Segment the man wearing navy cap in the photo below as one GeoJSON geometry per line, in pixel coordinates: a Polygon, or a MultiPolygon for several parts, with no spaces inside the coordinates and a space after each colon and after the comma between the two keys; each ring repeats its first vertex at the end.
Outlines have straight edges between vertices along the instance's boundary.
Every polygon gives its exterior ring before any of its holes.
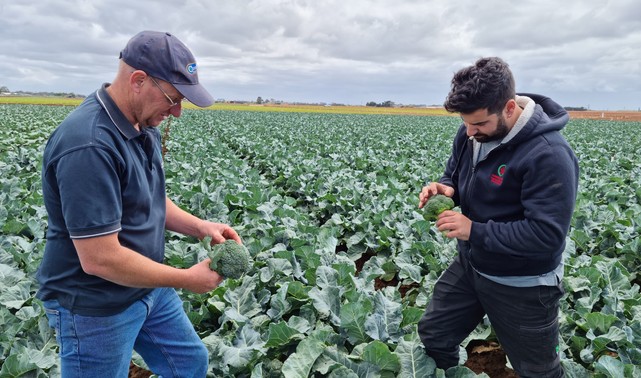
{"type": "Polygon", "coordinates": [[[121,52],[118,71],[112,83],[104,85],[90,96],[62,122],[52,134],[44,151],[42,176],[44,200],[48,215],[47,243],[38,275],[40,286],[37,297],[43,301],[51,327],[56,331],[63,377],[127,377],[133,349],[137,351],[156,375],[164,377],[205,377],[208,365],[208,353],[185,313],[174,287],[204,293],[214,289],[223,280],[219,274],[209,269],[209,258],[187,269],[179,269],[163,264],[165,229],[202,239],[210,235],[214,244],[230,239],[241,242],[237,233],[228,225],[202,220],[182,210],[166,196],[158,125],[169,116],[180,117],[184,98],[201,108],[213,105],[213,98],[199,82],[196,61],[187,47],[170,33],[143,31],[132,38],[121,52]]]}

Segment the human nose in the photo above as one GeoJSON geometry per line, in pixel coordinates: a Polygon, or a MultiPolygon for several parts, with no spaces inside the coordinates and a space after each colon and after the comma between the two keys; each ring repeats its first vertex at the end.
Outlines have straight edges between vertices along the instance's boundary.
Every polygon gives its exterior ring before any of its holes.
{"type": "Polygon", "coordinates": [[[468,137],[472,137],[476,135],[478,131],[478,129],[477,128],[467,124],[467,123],[465,124],[466,128],[466,133],[468,137]]]}
{"type": "Polygon", "coordinates": [[[182,112],[182,102],[178,102],[177,104],[171,107],[170,107],[169,111],[171,115],[177,118],[180,117],[180,116],[182,112]]]}

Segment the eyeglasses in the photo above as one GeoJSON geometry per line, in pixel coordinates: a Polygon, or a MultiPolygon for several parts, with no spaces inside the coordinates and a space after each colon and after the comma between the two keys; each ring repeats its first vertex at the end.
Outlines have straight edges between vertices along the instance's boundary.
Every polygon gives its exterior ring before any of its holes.
{"type": "Polygon", "coordinates": [[[170,107],[172,107],[176,106],[180,104],[184,101],[184,98],[179,100],[178,102],[174,101],[162,88],[159,84],[152,76],[148,76],[156,86],[163,94],[169,102],[170,103],[170,107]]]}

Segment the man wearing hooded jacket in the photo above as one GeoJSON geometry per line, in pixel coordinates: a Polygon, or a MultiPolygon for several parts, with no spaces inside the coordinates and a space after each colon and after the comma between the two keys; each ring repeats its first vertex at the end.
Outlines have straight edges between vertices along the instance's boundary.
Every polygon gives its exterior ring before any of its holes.
{"type": "Polygon", "coordinates": [[[459,363],[459,346],[486,314],[515,371],[522,377],[563,377],[558,352],[558,317],[559,301],[564,293],[562,285],[563,269],[562,255],[575,204],[578,182],[578,162],[570,146],[560,133],[569,120],[568,113],[558,104],[546,97],[533,94],[516,94],[514,78],[507,64],[498,57],[480,58],[475,64],[457,72],[452,79],[451,88],[444,105],[448,111],[460,114],[463,123],[454,140],[452,152],[442,177],[424,187],[419,196],[419,208],[423,207],[430,197],[440,193],[451,197],[462,211],[444,211],[434,225],[447,236],[458,240],[458,255],[435,285],[431,300],[418,326],[418,331],[427,352],[443,370],[459,363]]]}

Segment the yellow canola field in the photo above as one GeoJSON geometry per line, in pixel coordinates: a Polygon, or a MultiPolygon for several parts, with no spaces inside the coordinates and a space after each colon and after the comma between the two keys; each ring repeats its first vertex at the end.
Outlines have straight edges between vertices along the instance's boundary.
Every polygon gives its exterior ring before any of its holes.
{"type": "MultiPolygon", "coordinates": [[[[449,115],[449,113],[442,108],[436,107],[382,107],[360,106],[326,105],[282,104],[263,104],[265,105],[234,103],[217,103],[205,109],[213,110],[252,111],[283,112],[326,113],[353,114],[385,114],[408,115],[423,115],[427,116],[438,115],[449,115]]],[[[48,105],[58,105],[77,106],[82,102],[83,98],[44,97],[0,96],[0,104],[25,104],[48,105]]],[[[186,109],[200,109],[187,102],[182,106],[186,109]]]]}

